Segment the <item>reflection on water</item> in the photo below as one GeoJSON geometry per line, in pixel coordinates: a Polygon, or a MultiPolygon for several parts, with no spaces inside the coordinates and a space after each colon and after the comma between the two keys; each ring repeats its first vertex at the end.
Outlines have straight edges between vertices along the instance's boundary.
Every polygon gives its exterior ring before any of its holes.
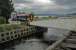
{"type": "Polygon", "coordinates": [[[4,49],[1,50],[47,50],[45,49],[49,46],[41,40],[39,39],[31,38],[33,39],[26,40],[22,39],[24,40],[21,40],[20,44],[18,44],[15,42],[16,43],[15,46],[8,47],[4,49]]]}
{"type": "Polygon", "coordinates": [[[42,43],[40,39],[31,39],[27,41],[25,41],[27,42],[19,45],[17,45],[15,46],[15,50],[44,50],[49,46],[47,45],[48,44],[42,43]]]}

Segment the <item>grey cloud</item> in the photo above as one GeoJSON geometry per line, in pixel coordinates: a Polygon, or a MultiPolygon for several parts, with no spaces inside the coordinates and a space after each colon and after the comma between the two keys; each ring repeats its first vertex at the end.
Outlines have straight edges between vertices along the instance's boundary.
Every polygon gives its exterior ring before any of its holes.
{"type": "MultiPolygon", "coordinates": [[[[41,8],[45,7],[37,4],[39,3],[35,4],[33,4],[33,0],[14,0],[14,3],[18,3],[19,4],[20,3],[25,4],[29,4],[33,7],[30,9],[36,13],[43,13],[41,14],[46,13],[55,13],[60,14],[58,13],[63,14],[74,13],[72,12],[76,13],[76,0],[52,0],[50,1],[54,1],[55,4],[61,6],[65,7],[63,8],[65,9],[60,9],[58,10],[54,9],[50,9],[53,8],[49,5],[50,6],[46,6],[46,7],[50,8],[46,10],[41,8]]],[[[27,7],[26,6],[26,8],[27,8],[27,7]]]]}
{"type": "Polygon", "coordinates": [[[65,0],[64,5],[65,6],[69,7],[70,8],[65,11],[68,13],[76,13],[76,0],[65,0]]]}
{"type": "Polygon", "coordinates": [[[51,0],[54,1],[56,4],[61,5],[63,6],[64,4],[64,0],[51,0]]]}
{"type": "Polygon", "coordinates": [[[31,0],[14,0],[14,3],[31,3],[33,1],[31,0]]]}
{"type": "Polygon", "coordinates": [[[56,2],[55,3],[59,5],[64,6],[64,8],[63,12],[66,13],[74,13],[72,12],[76,13],[76,0],[52,0],[56,2]]]}
{"type": "Polygon", "coordinates": [[[69,5],[71,5],[76,4],[76,0],[64,0],[64,4],[69,5]]]}

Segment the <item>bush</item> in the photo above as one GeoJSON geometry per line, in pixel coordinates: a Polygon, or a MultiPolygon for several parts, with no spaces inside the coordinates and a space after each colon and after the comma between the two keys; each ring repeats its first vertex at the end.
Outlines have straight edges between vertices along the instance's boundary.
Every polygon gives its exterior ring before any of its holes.
{"type": "Polygon", "coordinates": [[[2,17],[0,17],[0,24],[5,24],[6,23],[6,19],[2,17]]]}

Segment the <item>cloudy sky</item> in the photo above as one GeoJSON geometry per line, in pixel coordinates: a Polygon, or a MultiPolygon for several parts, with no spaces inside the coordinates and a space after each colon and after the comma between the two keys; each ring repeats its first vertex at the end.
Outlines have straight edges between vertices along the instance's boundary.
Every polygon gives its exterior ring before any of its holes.
{"type": "Polygon", "coordinates": [[[20,11],[21,10],[28,12],[33,12],[37,14],[62,14],[75,13],[76,11],[76,0],[14,0],[13,3],[14,1],[14,6],[16,10],[20,11]]]}

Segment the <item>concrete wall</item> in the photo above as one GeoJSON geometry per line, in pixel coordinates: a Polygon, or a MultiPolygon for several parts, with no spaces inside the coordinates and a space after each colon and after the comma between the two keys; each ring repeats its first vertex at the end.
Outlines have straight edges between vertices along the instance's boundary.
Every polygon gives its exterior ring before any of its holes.
{"type": "Polygon", "coordinates": [[[28,36],[35,32],[35,28],[33,27],[28,27],[26,28],[25,28],[17,30],[9,31],[5,32],[1,32],[0,35],[0,43],[1,43],[12,40],[26,36],[28,36]]]}

